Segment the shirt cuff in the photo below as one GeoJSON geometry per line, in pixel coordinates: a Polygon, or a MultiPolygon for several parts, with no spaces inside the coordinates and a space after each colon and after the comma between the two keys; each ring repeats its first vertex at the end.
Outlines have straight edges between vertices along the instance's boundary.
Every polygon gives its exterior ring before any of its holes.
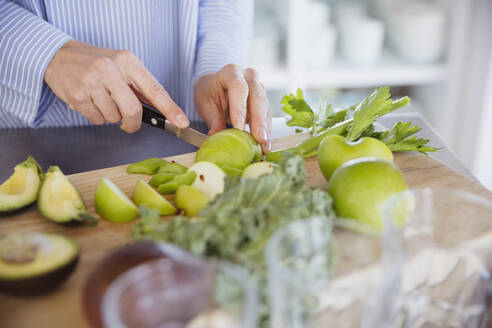
{"type": "MultiPolygon", "coordinates": [[[[38,111],[41,99],[41,94],[44,84],[44,75],[48,65],[55,54],[71,37],[32,13],[10,2],[2,1],[0,5],[0,28],[4,42],[0,43],[0,92],[2,96],[0,100],[0,110],[6,111],[30,126],[37,126],[43,111],[38,111]]],[[[45,109],[49,105],[44,100],[45,109]]]]}

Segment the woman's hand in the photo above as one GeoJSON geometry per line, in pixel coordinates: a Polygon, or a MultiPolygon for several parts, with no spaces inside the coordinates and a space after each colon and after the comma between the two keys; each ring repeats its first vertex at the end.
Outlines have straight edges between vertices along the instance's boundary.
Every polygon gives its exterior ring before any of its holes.
{"type": "Polygon", "coordinates": [[[189,125],[189,121],[185,114],[171,98],[163,87],[131,52],[124,50],[115,50],[98,47],[78,41],[69,41],[58,51],[48,66],[45,75],[45,81],[55,94],[73,109],[79,112],[94,124],[102,124],[106,122],[115,123],[122,121],[120,128],[129,133],[137,131],[141,127],[142,108],[140,100],[144,100],[151,104],[165,115],[167,119],[179,128],[184,128],[189,125]]]}
{"type": "Polygon", "coordinates": [[[252,135],[260,143],[264,153],[268,152],[271,147],[270,136],[271,138],[271,117],[265,89],[263,85],[259,80],[258,73],[253,69],[249,68],[244,70],[236,65],[231,64],[223,67],[218,73],[205,75],[196,81],[194,98],[198,113],[205,121],[209,128],[209,135],[226,128],[227,123],[232,124],[234,128],[244,129],[246,123],[249,123],[252,135]]]}

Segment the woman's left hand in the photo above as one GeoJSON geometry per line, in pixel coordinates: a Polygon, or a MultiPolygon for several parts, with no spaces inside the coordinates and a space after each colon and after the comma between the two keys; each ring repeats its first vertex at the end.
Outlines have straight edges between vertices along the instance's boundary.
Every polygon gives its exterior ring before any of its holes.
{"type": "Polygon", "coordinates": [[[194,100],[199,115],[207,124],[209,128],[209,135],[213,134],[226,128],[226,124],[232,124],[233,128],[244,129],[246,124],[249,123],[252,135],[261,146],[264,153],[270,151],[271,145],[271,115],[265,89],[259,79],[258,72],[252,68],[242,69],[238,66],[233,64],[225,65],[218,73],[204,75],[195,82],[195,89],[194,100]]]}

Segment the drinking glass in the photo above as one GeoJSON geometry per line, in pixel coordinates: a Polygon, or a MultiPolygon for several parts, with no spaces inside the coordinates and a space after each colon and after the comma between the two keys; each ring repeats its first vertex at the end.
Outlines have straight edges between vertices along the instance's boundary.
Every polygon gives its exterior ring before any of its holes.
{"type": "Polygon", "coordinates": [[[492,254],[492,202],[488,199],[461,191],[449,189],[432,189],[426,188],[407,191],[393,197],[386,203],[385,208],[387,226],[392,226],[393,233],[384,235],[397,247],[391,252],[391,261],[400,268],[398,295],[393,307],[393,326],[409,328],[428,327],[462,327],[469,328],[484,327],[486,320],[486,300],[489,275],[485,263],[492,254]],[[405,222],[402,226],[394,222],[405,222]]]}
{"type": "Polygon", "coordinates": [[[255,328],[257,316],[257,288],[255,282],[244,269],[225,261],[213,260],[205,260],[195,257],[173,245],[163,243],[158,246],[163,248],[166,258],[154,260],[142,264],[122,274],[112,283],[103,297],[102,306],[103,323],[105,327],[125,327],[198,328],[255,328]]]}
{"type": "MultiPolygon", "coordinates": [[[[363,234],[353,230],[332,228],[332,220],[324,218],[312,218],[294,222],[276,232],[269,241],[266,248],[266,258],[269,272],[270,310],[270,320],[273,328],[350,327],[384,327],[386,303],[392,303],[394,286],[397,282],[398,273],[393,266],[386,263],[381,244],[382,238],[378,235],[363,234]]],[[[335,219],[340,223],[348,219],[335,219]]],[[[358,226],[352,222],[351,227],[358,226]]]]}

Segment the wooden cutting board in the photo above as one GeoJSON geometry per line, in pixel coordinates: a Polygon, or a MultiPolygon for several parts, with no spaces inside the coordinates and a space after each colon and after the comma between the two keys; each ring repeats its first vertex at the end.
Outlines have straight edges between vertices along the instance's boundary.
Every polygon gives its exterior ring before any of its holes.
{"type": "MultiPolygon", "coordinates": [[[[69,226],[59,225],[42,218],[34,206],[23,213],[10,217],[0,218],[0,235],[12,232],[30,231],[53,232],[72,237],[80,243],[81,251],[79,264],[72,276],[55,291],[47,295],[29,298],[13,297],[0,294],[0,327],[89,327],[82,308],[82,290],[89,274],[102,259],[112,250],[130,241],[130,233],[135,222],[118,224],[100,220],[98,226],[69,226]]],[[[395,161],[402,170],[410,188],[425,187],[456,188],[473,193],[492,200],[492,193],[477,183],[459,174],[431,157],[413,153],[411,154],[395,154],[395,161]]],[[[97,185],[102,177],[108,177],[130,196],[137,179],[149,180],[147,175],[126,175],[126,166],[114,167],[71,175],[70,179],[78,189],[85,201],[90,212],[94,213],[94,196],[97,185]]],[[[326,189],[327,184],[318,167],[316,158],[305,161],[305,166],[308,173],[308,185],[326,189]]],[[[303,136],[297,135],[274,140],[273,149],[280,149],[297,144],[303,136]]],[[[189,167],[194,161],[194,153],[167,158],[189,167]]]]}

